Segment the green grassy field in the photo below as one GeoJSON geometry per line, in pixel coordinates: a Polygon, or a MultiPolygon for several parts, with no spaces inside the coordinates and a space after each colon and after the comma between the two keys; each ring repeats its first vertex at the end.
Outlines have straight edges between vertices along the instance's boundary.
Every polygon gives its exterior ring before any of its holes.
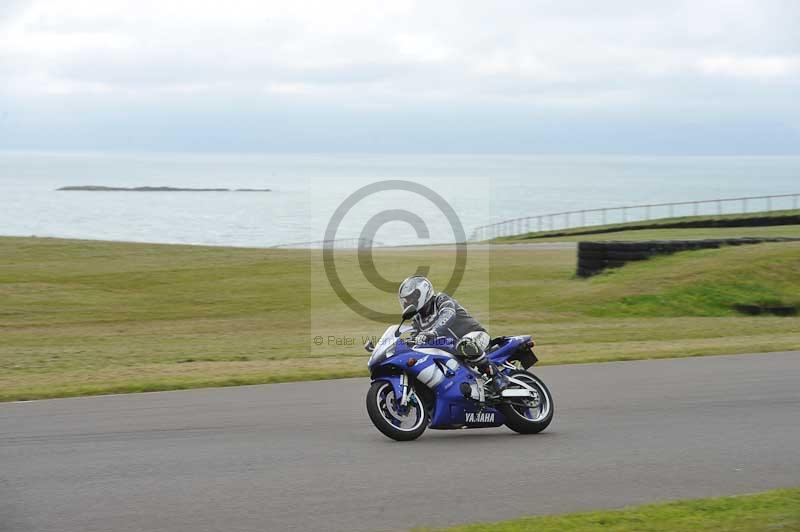
{"type": "MultiPolygon", "coordinates": [[[[366,354],[361,348],[362,336],[380,334],[386,325],[358,317],[341,303],[329,286],[317,251],[179,246],[0,237],[0,400],[24,399],[258,383],[365,375],[366,354]]],[[[734,303],[780,302],[800,305],[800,243],[773,243],[683,253],[634,264],[587,279],[575,279],[575,252],[569,250],[501,249],[484,246],[471,250],[466,275],[455,296],[496,334],[534,333],[542,363],[547,364],[786,350],[800,347],[800,318],[743,317],[730,310],[734,303]]],[[[398,281],[414,271],[417,264],[431,264],[431,278],[442,289],[452,268],[451,252],[439,248],[417,248],[409,250],[376,250],[375,261],[382,276],[398,281]]],[[[354,252],[337,252],[338,271],[355,297],[385,312],[400,312],[396,298],[365,283],[354,252]]]]}
{"type": "Polygon", "coordinates": [[[594,226],[578,227],[561,230],[534,232],[514,236],[497,238],[492,241],[498,243],[510,243],[532,241],[634,240],[700,238],[760,237],[800,237],[800,227],[795,219],[800,215],[800,210],[783,210],[779,211],[734,214],[680,217],[594,226]],[[743,223],[754,218],[774,220],[774,225],[730,227],[714,227],[728,223],[743,223]],[[682,225],[707,225],[704,227],[678,227],[682,225]]]}
{"type": "Polygon", "coordinates": [[[496,523],[478,524],[437,530],[451,532],[591,532],[599,531],[610,532],[682,532],[697,531],[734,532],[800,531],[800,489],[773,490],[762,494],[678,502],[629,508],[621,510],[584,513],[561,516],[534,517],[496,523]]]}

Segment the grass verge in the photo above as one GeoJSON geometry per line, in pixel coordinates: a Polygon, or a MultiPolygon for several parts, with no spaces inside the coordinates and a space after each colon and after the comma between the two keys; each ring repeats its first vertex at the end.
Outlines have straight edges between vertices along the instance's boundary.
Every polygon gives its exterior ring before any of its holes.
{"type": "MultiPolygon", "coordinates": [[[[603,511],[557,516],[534,517],[488,524],[477,524],[436,530],[451,532],[591,532],[595,531],[614,532],[635,532],[733,531],[739,532],[794,531],[800,530],[800,489],[783,489],[760,494],[676,502],[635,507],[614,511],[603,511]]],[[[418,529],[418,532],[429,531],[433,529],[418,529]]]]}
{"type": "MultiPolygon", "coordinates": [[[[345,307],[330,287],[317,251],[155,245],[28,238],[0,238],[0,401],[291,381],[366,375],[366,353],[360,348],[367,336],[380,334],[386,326],[360,317],[345,307]]],[[[770,301],[800,305],[800,243],[775,243],[682,253],[635,264],[587,279],[576,279],[574,250],[501,249],[482,246],[470,250],[465,277],[455,295],[494,335],[534,333],[543,365],[787,350],[800,347],[800,318],[739,316],[731,305],[770,301]]],[[[452,270],[452,255],[448,250],[419,248],[411,250],[375,250],[377,271],[389,279],[403,279],[420,264],[430,264],[433,282],[443,288],[452,270]]],[[[388,313],[399,313],[395,296],[376,289],[363,279],[355,253],[341,251],[335,257],[342,280],[355,298],[388,313]]]]}

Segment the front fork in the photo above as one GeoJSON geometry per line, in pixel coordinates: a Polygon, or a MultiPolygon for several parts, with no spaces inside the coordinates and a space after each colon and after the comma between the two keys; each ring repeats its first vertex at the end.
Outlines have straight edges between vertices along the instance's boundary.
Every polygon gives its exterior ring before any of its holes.
{"type": "Polygon", "coordinates": [[[380,381],[380,380],[388,382],[393,388],[397,402],[397,409],[399,414],[407,414],[409,402],[410,403],[417,400],[416,395],[410,385],[410,380],[408,376],[404,371],[399,375],[395,375],[380,377],[376,377],[373,381],[380,381]]]}
{"type": "Polygon", "coordinates": [[[401,398],[398,407],[398,411],[402,414],[407,414],[409,404],[417,404],[420,400],[415,391],[412,387],[408,376],[404,371],[400,377],[401,398]]]}
{"type": "Polygon", "coordinates": [[[409,381],[408,376],[404,371],[400,377],[401,398],[399,405],[401,409],[405,410],[408,404],[409,400],[409,381]]]}

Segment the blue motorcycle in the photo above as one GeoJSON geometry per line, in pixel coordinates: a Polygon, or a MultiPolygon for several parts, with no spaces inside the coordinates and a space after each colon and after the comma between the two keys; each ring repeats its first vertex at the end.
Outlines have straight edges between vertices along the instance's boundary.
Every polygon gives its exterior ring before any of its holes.
{"type": "Polygon", "coordinates": [[[399,325],[389,327],[377,343],[369,342],[365,347],[371,354],[369,365],[372,382],[366,401],[368,414],[376,428],[389,438],[400,441],[410,441],[419,438],[427,428],[443,430],[498,427],[504,425],[519,433],[534,434],[543,431],[552,421],[554,408],[552,396],[543,382],[527,370],[538,361],[532,350],[534,343],[530,336],[499,337],[492,340],[487,351],[488,356],[507,377],[509,384],[497,395],[490,386],[492,379],[465,363],[457,356],[452,339],[440,338],[428,344],[418,345],[402,336],[412,330],[411,325],[402,325],[417,313],[417,309],[411,306],[404,311],[399,325]]]}

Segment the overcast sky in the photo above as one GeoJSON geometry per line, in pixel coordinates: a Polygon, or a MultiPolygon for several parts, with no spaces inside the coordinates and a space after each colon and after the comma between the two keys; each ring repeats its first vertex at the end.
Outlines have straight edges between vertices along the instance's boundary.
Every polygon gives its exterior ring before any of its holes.
{"type": "Polygon", "coordinates": [[[711,154],[800,153],[800,0],[587,1],[379,1],[339,0],[273,2],[262,0],[0,0],[0,149],[316,152],[469,152],[711,154]]]}

